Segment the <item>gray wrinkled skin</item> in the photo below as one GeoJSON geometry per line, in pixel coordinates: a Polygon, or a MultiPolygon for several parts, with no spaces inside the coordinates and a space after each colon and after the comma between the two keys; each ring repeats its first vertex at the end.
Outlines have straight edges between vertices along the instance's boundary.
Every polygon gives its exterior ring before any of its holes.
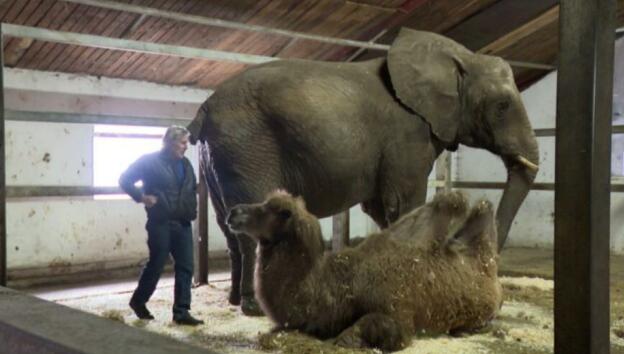
{"type": "Polygon", "coordinates": [[[425,201],[428,176],[437,157],[444,149],[455,150],[459,144],[486,149],[500,156],[508,171],[508,181],[496,215],[500,248],[506,239],[511,222],[530,188],[536,172],[517,162],[518,155],[538,165],[537,143],[508,64],[499,58],[475,54],[453,41],[435,34],[403,29],[387,57],[359,63],[338,63],[297,60],[283,60],[255,66],[224,82],[201,107],[189,128],[193,138],[205,145],[205,171],[218,222],[226,235],[232,259],[234,292],[240,279],[243,293],[252,293],[252,279],[255,244],[243,234],[235,236],[226,227],[224,218],[235,204],[261,202],[270,191],[280,188],[303,197],[310,212],[319,217],[333,215],[358,203],[383,228],[425,201]]]}

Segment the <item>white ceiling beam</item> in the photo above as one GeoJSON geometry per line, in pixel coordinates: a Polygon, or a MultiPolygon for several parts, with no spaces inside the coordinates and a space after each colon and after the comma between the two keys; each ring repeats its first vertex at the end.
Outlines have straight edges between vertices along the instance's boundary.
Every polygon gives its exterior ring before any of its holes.
{"type": "Polygon", "coordinates": [[[279,59],[274,57],[229,52],[189,47],[169,45],[114,38],[60,31],[56,31],[40,28],[9,24],[2,24],[2,33],[9,36],[27,38],[58,43],[136,52],[154,54],[218,61],[227,61],[245,64],[259,64],[279,59]]]}
{"type": "Polygon", "coordinates": [[[159,101],[172,101],[182,103],[200,104],[214,92],[212,90],[183,86],[164,85],[145,81],[99,77],[87,75],[12,68],[4,67],[4,87],[8,89],[39,92],[50,92],[73,95],[82,95],[111,97],[129,99],[159,101]]]}
{"type": "MultiPolygon", "coordinates": [[[[30,38],[38,40],[60,43],[108,49],[130,51],[151,54],[164,55],[216,61],[226,61],[244,64],[259,64],[280,59],[273,57],[214,50],[190,47],[169,45],[92,35],[61,31],[2,23],[2,34],[10,36],[24,38],[30,38]]],[[[543,64],[517,61],[508,61],[512,66],[548,70],[554,70],[554,66],[543,64]]]]}
{"type": "Polygon", "coordinates": [[[105,0],[63,0],[67,2],[98,7],[107,9],[159,17],[196,24],[251,31],[269,34],[280,35],[294,38],[310,40],[339,45],[380,50],[388,50],[390,46],[377,43],[323,36],[306,33],[254,25],[194,15],[172,12],[144,6],[140,6],[131,4],[105,0]]]}

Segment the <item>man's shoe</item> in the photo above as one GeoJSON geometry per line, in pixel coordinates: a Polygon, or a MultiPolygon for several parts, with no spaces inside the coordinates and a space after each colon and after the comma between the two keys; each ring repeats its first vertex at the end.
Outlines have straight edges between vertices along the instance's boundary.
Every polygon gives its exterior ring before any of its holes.
{"type": "Polygon", "coordinates": [[[174,314],[173,318],[173,322],[180,325],[186,325],[195,326],[199,325],[204,324],[204,321],[202,320],[197,319],[192,316],[187,312],[180,314],[174,314]]]}
{"type": "Polygon", "coordinates": [[[139,319],[150,320],[154,319],[154,317],[147,308],[145,304],[137,304],[136,302],[130,301],[129,305],[132,310],[133,310],[135,314],[139,319]]]}
{"type": "Polygon", "coordinates": [[[264,316],[264,314],[262,310],[256,300],[253,296],[243,296],[242,299],[241,309],[244,315],[249,316],[264,316]]]}

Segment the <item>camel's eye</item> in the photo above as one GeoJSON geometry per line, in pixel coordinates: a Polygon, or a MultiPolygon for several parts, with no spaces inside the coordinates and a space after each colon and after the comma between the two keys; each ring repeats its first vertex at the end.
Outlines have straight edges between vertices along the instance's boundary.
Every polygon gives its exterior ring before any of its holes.
{"type": "Polygon", "coordinates": [[[278,212],[279,219],[286,220],[290,218],[292,214],[292,212],[291,211],[287,209],[284,209],[278,212]]]}

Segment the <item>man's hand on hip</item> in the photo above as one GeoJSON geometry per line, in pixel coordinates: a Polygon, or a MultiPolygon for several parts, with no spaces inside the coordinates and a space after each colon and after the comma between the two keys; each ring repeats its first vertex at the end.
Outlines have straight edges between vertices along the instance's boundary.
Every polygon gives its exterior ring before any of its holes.
{"type": "Polygon", "coordinates": [[[141,198],[141,203],[143,203],[147,208],[151,208],[153,206],[158,202],[158,198],[156,196],[152,195],[148,195],[144,194],[141,198]]]}

